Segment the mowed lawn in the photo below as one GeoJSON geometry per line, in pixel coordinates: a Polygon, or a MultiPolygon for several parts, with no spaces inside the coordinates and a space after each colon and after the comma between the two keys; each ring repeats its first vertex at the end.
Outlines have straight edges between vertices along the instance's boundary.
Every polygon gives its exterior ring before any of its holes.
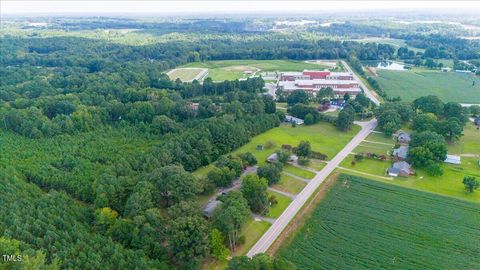
{"type": "Polygon", "coordinates": [[[480,130],[477,130],[473,123],[469,122],[465,127],[463,132],[464,136],[460,137],[459,141],[452,144],[448,144],[448,149],[449,153],[454,154],[467,154],[480,155],[480,130]]]}
{"type": "Polygon", "coordinates": [[[282,124],[278,127],[272,129],[255,137],[247,144],[234,151],[233,154],[248,152],[253,153],[257,158],[259,165],[265,164],[266,158],[277,150],[281,148],[282,144],[289,144],[293,146],[297,146],[301,140],[310,141],[313,150],[326,154],[329,160],[336,155],[355,135],[360,129],[360,127],[356,125],[348,132],[343,132],[336,129],[336,127],[328,123],[322,122],[317,124],[309,126],[304,125],[293,127],[288,124],[282,124]],[[264,147],[269,140],[275,144],[273,148],[261,150],[257,150],[257,145],[264,145],[264,147]]]}
{"type": "Polygon", "coordinates": [[[288,206],[291,202],[292,200],[291,198],[281,194],[269,190],[268,192],[268,196],[275,196],[277,201],[277,204],[269,208],[269,212],[266,215],[266,217],[273,218],[278,218],[288,206]]]}
{"type": "Polygon", "coordinates": [[[382,88],[389,96],[394,97],[399,96],[404,101],[412,101],[419,97],[429,95],[436,95],[445,102],[451,101],[456,102],[474,104],[480,104],[480,77],[451,72],[445,73],[437,71],[401,71],[379,70],[377,72],[379,76],[376,79],[382,88]],[[476,85],[472,85],[474,81],[476,85]]]}
{"type": "Polygon", "coordinates": [[[302,181],[284,173],[281,173],[281,178],[279,182],[271,186],[273,188],[277,190],[278,190],[292,194],[297,194],[306,186],[306,182],[302,181]]]}
{"type": "Polygon", "coordinates": [[[179,79],[184,82],[192,81],[198,75],[205,70],[201,68],[178,68],[168,72],[168,74],[169,78],[174,81],[178,78],[179,79]]]}
{"type": "Polygon", "coordinates": [[[207,68],[209,69],[209,73],[208,77],[211,77],[215,81],[232,80],[249,77],[252,74],[246,74],[245,71],[250,71],[254,72],[258,70],[263,71],[301,71],[305,69],[318,69],[322,70],[328,67],[327,66],[313,63],[307,63],[302,61],[286,60],[227,60],[223,61],[218,61],[196,62],[187,64],[181,67],[194,67],[207,68]]]}
{"type": "Polygon", "coordinates": [[[351,176],[342,175],[323,200],[314,211],[311,216],[288,244],[281,247],[276,255],[292,262],[300,269],[413,269],[478,269],[480,262],[479,254],[480,250],[480,204],[464,201],[351,176]]]}

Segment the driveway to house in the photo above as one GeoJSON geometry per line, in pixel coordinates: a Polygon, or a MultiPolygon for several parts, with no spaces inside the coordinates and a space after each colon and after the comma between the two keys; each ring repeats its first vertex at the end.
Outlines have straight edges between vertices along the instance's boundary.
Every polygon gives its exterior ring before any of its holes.
{"type": "Polygon", "coordinates": [[[346,62],[346,61],[341,60],[343,61],[341,61],[343,65],[347,70],[349,72],[353,74],[354,79],[358,81],[360,86],[363,90],[366,96],[373,102],[377,105],[380,105],[380,102],[375,96],[372,92],[372,90],[370,90],[356,74],[346,62]]]}
{"type": "Polygon", "coordinates": [[[377,124],[377,120],[375,118],[367,122],[355,122],[362,127],[360,132],[320,171],[316,175],[295,198],[280,216],[249,251],[246,256],[252,257],[257,254],[266,252],[273,243],[306,202],[308,199],[328,176],[348,155],[362,141],[374,130],[377,124]]]}

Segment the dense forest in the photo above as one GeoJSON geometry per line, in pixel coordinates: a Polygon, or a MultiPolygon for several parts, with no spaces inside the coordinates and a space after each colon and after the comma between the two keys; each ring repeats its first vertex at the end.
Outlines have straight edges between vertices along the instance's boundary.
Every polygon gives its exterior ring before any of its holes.
{"type": "MultiPolygon", "coordinates": [[[[218,82],[207,79],[202,83],[170,81],[164,71],[189,62],[234,59],[326,59],[373,60],[394,58],[397,50],[391,45],[334,40],[301,35],[260,32],[246,35],[244,23],[220,23],[211,21],[202,23],[163,24],[160,30],[157,25],[145,23],[142,28],[164,32],[189,32],[203,27],[207,38],[188,41],[169,40],[152,44],[132,45],[113,42],[104,39],[64,36],[2,34],[0,53],[0,184],[3,191],[0,195],[1,210],[10,214],[0,217],[0,247],[10,246],[12,251],[27,254],[32,269],[196,269],[212,251],[210,241],[219,229],[222,236],[230,236],[229,224],[217,216],[213,222],[202,217],[197,200],[199,196],[211,194],[218,184],[191,174],[196,169],[215,162],[220,170],[242,167],[241,161],[224,155],[245,144],[254,136],[279,125],[285,115],[276,111],[274,100],[263,94],[263,78],[218,82]]],[[[435,38],[415,42],[416,46],[428,48],[445,42],[448,57],[474,57],[468,50],[469,44],[435,38]]],[[[245,201],[239,194],[224,198],[224,205],[245,209],[245,201]]],[[[127,19],[120,23],[106,20],[101,27],[130,27],[133,23],[127,19]]],[[[61,28],[77,29],[81,23],[69,21],[61,24],[61,28]]],[[[99,27],[98,20],[87,25],[93,29],[99,27]]],[[[233,260],[233,268],[246,258],[233,260]]]]}

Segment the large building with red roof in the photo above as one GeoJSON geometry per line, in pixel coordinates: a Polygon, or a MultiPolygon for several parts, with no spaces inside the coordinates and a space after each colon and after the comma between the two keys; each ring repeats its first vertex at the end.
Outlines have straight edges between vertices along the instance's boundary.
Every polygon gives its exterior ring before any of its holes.
{"type": "Polygon", "coordinates": [[[298,90],[303,90],[312,95],[324,88],[330,87],[338,97],[347,94],[355,96],[362,91],[358,83],[354,78],[352,73],[346,72],[331,72],[327,70],[323,71],[309,70],[305,70],[302,72],[285,72],[281,74],[277,85],[277,89],[287,92],[298,90]]]}

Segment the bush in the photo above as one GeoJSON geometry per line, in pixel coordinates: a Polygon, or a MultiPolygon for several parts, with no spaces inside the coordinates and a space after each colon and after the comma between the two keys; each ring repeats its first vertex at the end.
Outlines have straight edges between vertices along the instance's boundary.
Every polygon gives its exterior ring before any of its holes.
{"type": "Polygon", "coordinates": [[[298,160],[298,164],[303,166],[307,166],[310,162],[311,161],[307,158],[299,158],[298,160]]]}
{"type": "Polygon", "coordinates": [[[242,153],[238,155],[243,162],[244,165],[252,166],[257,164],[257,160],[255,156],[250,152],[245,152],[247,153],[242,153]]]}
{"type": "Polygon", "coordinates": [[[245,244],[246,240],[246,239],[245,235],[240,235],[242,236],[239,236],[237,241],[238,245],[242,245],[245,244]]]}
{"type": "Polygon", "coordinates": [[[265,148],[268,149],[274,148],[276,145],[276,143],[274,141],[270,140],[268,140],[265,144],[265,148]]]}
{"type": "Polygon", "coordinates": [[[319,152],[313,151],[312,150],[309,156],[311,158],[321,160],[325,160],[329,157],[327,155],[319,152]]]}
{"type": "Polygon", "coordinates": [[[438,162],[430,161],[429,161],[425,169],[426,169],[427,174],[431,175],[432,176],[438,176],[443,175],[444,172],[442,167],[438,162]]]}

